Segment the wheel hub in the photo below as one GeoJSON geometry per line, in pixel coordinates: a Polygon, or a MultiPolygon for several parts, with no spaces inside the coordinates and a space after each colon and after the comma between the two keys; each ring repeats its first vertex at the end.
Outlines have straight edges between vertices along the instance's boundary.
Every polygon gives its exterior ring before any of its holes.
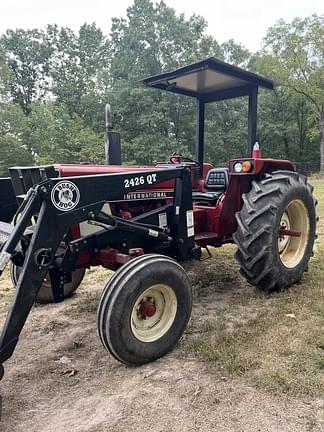
{"type": "Polygon", "coordinates": [[[176,296],[173,290],[169,285],[163,284],[156,284],[145,290],[135,301],[131,314],[130,324],[133,335],[139,340],[143,342],[152,342],[157,340],[165,334],[171,327],[176,315],[177,309],[177,301],[176,296]]]}
{"type": "Polygon", "coordinates": [[[310,227],[309,224],[309,217],[307,208],[301,200],[292,200],[287,206],[282,216],[278,229],[278,250],[281,261],[287,268],[292,268],[298,265],[298,264],[302,259],[306,250],[310,227]]]}
{"type": "Polygon", "coordinates": [[[285,211],[281,219],[280,224],[278,240],[278,245],[279,253],[281,253],[285,248],[286,247],[289,240],[289,236],[283,234],[283,232],[290,229],[290,221],[287,212],[285,211]]]}
{"type": "Polygon", "coordinates": [[[156,307],[154,303],[151,301],[143,301],[145,302],[141,302],[140,308],[139,310],[141,315],[143,319],[146,319],[147,317],[151,317],[155,315],[156,311],[156,307]]]}

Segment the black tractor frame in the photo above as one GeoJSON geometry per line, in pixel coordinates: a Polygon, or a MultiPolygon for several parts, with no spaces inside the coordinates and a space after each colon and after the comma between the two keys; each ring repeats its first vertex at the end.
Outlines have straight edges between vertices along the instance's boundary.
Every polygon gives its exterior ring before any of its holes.
{"type": "MultiPolygon", "coordinates": [[[[179,167],[178,168],[148,172],[143,176],[144,184],[125,188],[125,183],[134,178],[134,174],[122,174],[75,177],[45,181],[30,189],[19,210],[20,218],[15,227],[2,224],[2,233],[6,229],[9,236],[0,253],[0,275],[11,257],[18,264],[23,262],[23,270],[17,283],[14,301],[6,320],[0,342],[0,365],[12,355],[25,322],[46,274],[49,270],[55,300],[60,301],[64,298],[63,288],[71,272],[75,269],[76,259],[82,248],[99,248],[121,242],[127,234],[129,245],[133,243],[138,247],[144,247],[148,251],[157,252],[163,250],[164,254],[183,260],[200,257],[200,250],[195,246],[194,238],[187,235],[187,211],[192,211],[191,184],[191,173],[189,168],[179,167]],[[104,203],[123,199],[126,193],[130,193],[153,183],[158,184],[169,180],[175,180],[173,203],[142,215],[134,221],[126,221],[105,213],[102,210],[104,203]],[[68,242],[69,229],[72,225],[84,221],[90,221],[104,228],[99,234],[91,235],[81,241],[68,242]],[[69,184],[77,195],[75,207],[67,212],[59,209],[55,205],[54,192],[63,184],[69,184]],[[168,230],[159,226],[158,220],[159,214],[167,212],[170,221],[168,230]],[[25,258],[18,247],[24,241],[28,243],[28,252],[25,258]],[[67,244],[64,254],[57,252],[63,239],[67,244]],[[31,219],[37,215],[37,223],[34,230],[30,227],[31,219]]],[[[2,365],[0,375],[4,375],[2,365]]]]}

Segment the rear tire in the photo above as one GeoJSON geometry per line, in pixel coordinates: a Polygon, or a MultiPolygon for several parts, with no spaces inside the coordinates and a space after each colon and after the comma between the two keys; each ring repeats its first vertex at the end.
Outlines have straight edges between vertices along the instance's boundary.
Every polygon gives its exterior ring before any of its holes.
{"type": "MultiPolygon", "coordinates": [[[[64,298],[71,297],[81,283],[84,277],[85,273],[85,268],[77,269],[71,273],[72,278],[71,282],[64,284],[64,298]]],[[[50,303],[54,301],[50,279],[48,274],[47,274],[37,295],[35,301],[38,303],[50,303]]],[[[10,268],[10,273],[11,279],[13,284],[16,285],[23,267],[16,266],[15,264],[11,263],[10,268]]]]}
{"type": "Polygon", "coordinates": [[[192,306],[192,295],[191,286],[187,274],[177,262],[167,257],[161,255],[149,254],[134,259],[121,267],[108,282],[104,290],[98,306],[97,325],[99,336],[105,348],[118,360],[129,365],[138,365],[153,361],[170,351],[180,339],[190,318],[192,306]]]}
{"type": "Polygon", "coordinates": [[[250,192],[242,196],[244,203],[241,211],[236,214],[238,226],[233,238],[238,247],[235,257],[240,266],[240,272],[251,284],[264,291],[283,289],[299,281],[307,268],[309,260],[313,253],[313,247],[315,238],[316,222],[315,202],[312,195],[313,188],[307,181],[306,177],[295,172],[285,171],[277,171],[267,175],[262,181],[252,181],[252,188],[250,192]],[[300,237],[284,235],[279,235],[279,228],[300,233],[300,237]]]}

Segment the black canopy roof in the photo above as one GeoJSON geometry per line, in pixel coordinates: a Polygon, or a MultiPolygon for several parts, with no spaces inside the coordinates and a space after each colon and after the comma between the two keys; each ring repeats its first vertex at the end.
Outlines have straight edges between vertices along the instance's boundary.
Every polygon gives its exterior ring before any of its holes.
{"type": "Polygon", "coordinates": [[[271,90],[274,88],[274,83],[269,79],[235,66],[229,64],[212,57],[202,61],[189,65],[171,72],[160,74],[139,81],[144,85],[172,92],[194,97],[204,102],[209,102],[247,95],[254,89],[261,87],[271,90]]]}

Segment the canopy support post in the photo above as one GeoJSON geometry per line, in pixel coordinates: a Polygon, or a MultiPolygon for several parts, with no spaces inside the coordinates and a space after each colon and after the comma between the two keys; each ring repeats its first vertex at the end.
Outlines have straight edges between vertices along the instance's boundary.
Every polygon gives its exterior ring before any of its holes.
{"type": "Polygon", "coordinates": [[[196,111],[196,144],[195,148],[196,158],[200,165],[199,170],[199,178],[203,178],[203,173],[204,151],[204,137],[205,115],[205,102],[197,98],[196,111]]]}
{"type": "Polygon", "coordinates": [[[257,102],[258,92],[258,88],[257,86],[250,89],[249,95],[248,116],[248,157],[252,156],[253,147],[256,141],[256,136],[257,114],[257,102]]]}

